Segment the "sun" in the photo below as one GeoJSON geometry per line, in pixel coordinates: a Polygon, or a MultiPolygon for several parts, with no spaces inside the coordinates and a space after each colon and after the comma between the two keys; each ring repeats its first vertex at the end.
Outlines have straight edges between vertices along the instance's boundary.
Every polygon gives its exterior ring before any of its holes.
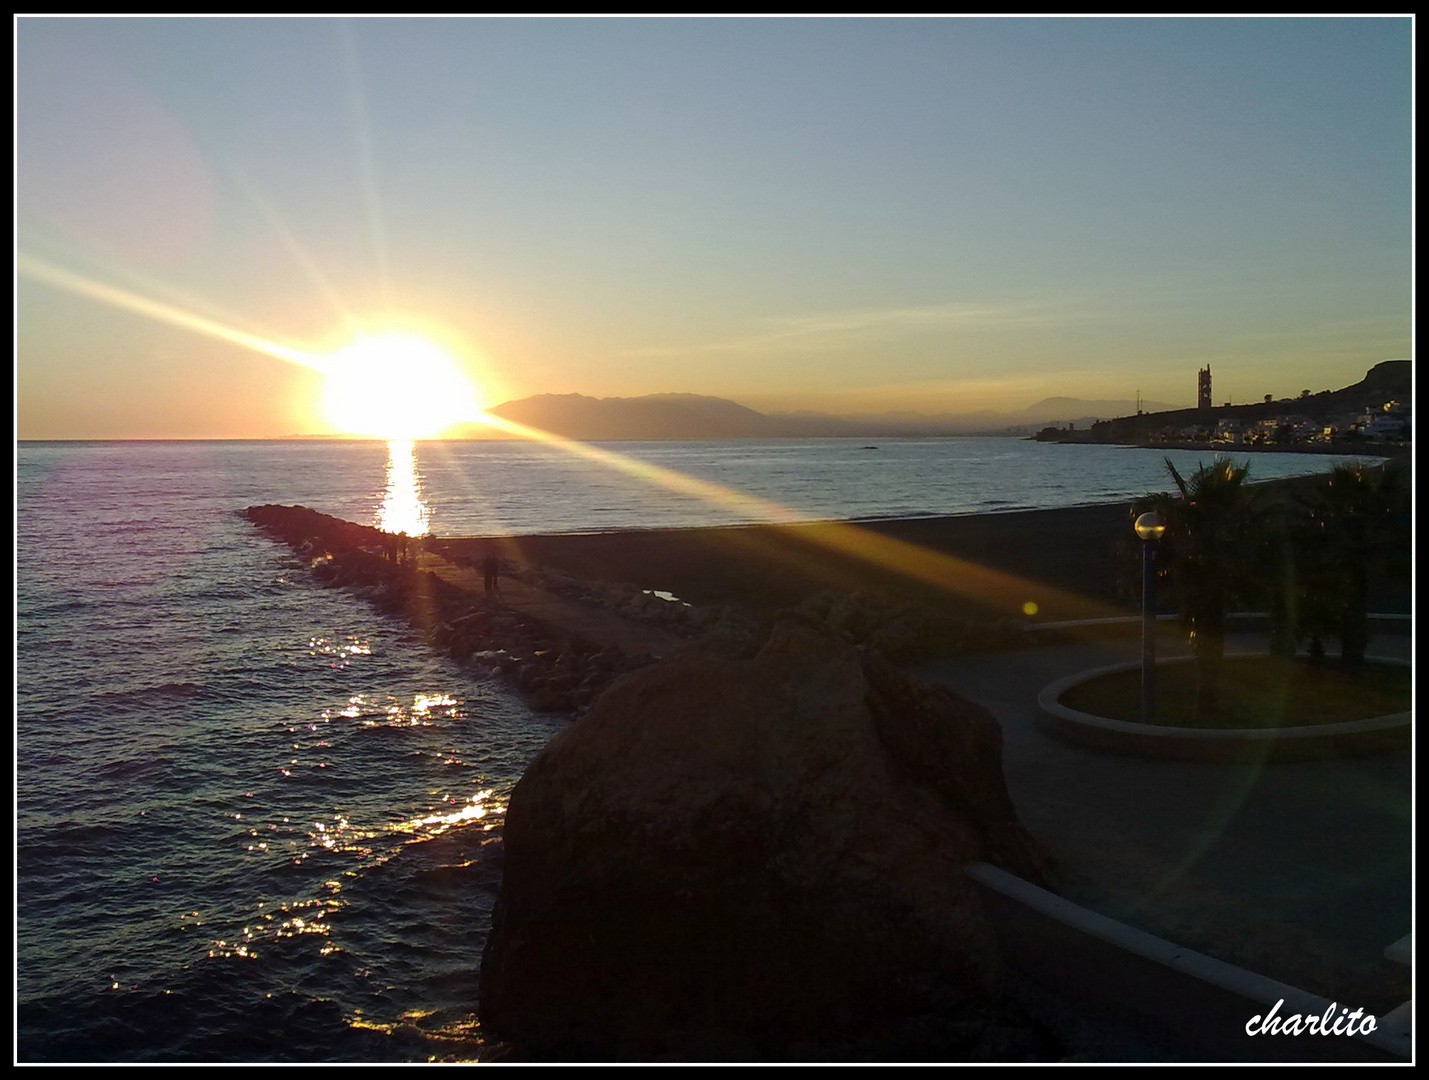
{"type": "Polygon", "coordinates": [[[453,424],[478,418],[480,410],[475,385],[458,369],[452,358],[433,342],[418,335],[394,332],[365,336],[329,357],[321,404],[324,417],[331,426],[342,433],[389,439],[415,439],[435,437],[453,424]]]}

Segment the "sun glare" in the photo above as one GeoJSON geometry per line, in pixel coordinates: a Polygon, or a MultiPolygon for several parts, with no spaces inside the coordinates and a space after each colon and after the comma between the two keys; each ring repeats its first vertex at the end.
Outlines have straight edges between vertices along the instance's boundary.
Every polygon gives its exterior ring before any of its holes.
{"type": "Polygon", "coordinates": [[[447,354],[432,342],[416,335],[394,333],[364,337],[330,357],[321,406],[327,422],[342,433],[388,439],[417,439],[434,437],[455,423],[478,418],[480,410],[475,387],[447,354]]]}

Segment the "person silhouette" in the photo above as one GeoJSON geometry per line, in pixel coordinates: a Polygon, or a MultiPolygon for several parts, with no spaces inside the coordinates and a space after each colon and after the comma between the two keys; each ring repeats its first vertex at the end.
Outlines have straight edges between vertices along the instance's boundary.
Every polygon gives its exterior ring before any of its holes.
{"type": "Polygon", "coordinates": [[[484,578],[484,584],[485,592],[489,594],[498,592],[499,559],[494,550],[488,550],[481,560],[481,566],[484,578]]]}

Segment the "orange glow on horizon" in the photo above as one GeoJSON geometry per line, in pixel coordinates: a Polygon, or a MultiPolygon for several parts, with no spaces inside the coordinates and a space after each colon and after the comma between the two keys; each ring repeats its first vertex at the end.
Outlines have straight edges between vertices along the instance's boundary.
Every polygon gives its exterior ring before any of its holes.
{"type": "MultiPolygon", "coordinates": [[[[700,498],[754,520],[782,524],[810,524],[802,538],[820,547],[906,576],[937,589],[974,599],[989,599],[1007,595],[1009,590],[1048,601],[1083,599],[951,556],[888,537],[846,522],[810,523],[783,505],[599,447],[536,429],[486,412],[478,402],[477,389],[442,349],[426,336],[395,331],[363,337],[335,354],[323,355],[287,346],[57,267],[22,253],[17,264],[22,275],[100,302],[262,353],[325,374],[323,410],[331,424],[347,433],[396,440],[428,439],[461,422],[481,423],[518,438],[538,441],[675,492],[700,498]]],[[[409,448],[405,454],[392,453],[398,476],[388,478],[405,491],[415,485],[415,467],[409,448]]],[[[406,519],[414,535],[426,532],[425,516],[406,519]]],[[[1023,611],[1030,614],[1038,605],[1029,599],[1023,611]]]]}
{"type": "Polygon", "coordinates": [[[692,495],[763,522],[806,525],[799,537],[812,545],[888,570],[922,583],[940,591],[991,604],[1009,595],[1038,596],[1041,604],[1029,600],[1022,610],[1029,615],[1048,603],[1061,603],[1108,616],[1122,613],[1111,605],[1095,603],[1066,591],[878,533],[851,523],[838,521],[811,522],[781,504],[627,456],[608,449],[559,436],[482,411],[476,419],[516,437],[544,443],[678,493],[692,495]]]}

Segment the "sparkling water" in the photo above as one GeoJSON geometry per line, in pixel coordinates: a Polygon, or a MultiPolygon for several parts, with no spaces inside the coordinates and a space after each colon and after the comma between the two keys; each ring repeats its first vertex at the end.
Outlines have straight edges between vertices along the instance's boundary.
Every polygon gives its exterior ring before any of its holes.
{"type": "MultiPolygon", "coordinates": [[[[480,955],[500,874],[498,828],[510,789],[533,754],[567,721],[534,714],[503,686],[464,670],[346,592],[319,587],[296,559],[237,515],[249,504],[295,503],[368,524],[383,520],[398,481],[437,535],[555,532],[817,518],[869,518],[1041,508],[1103,501],[1170,487],[1161,452],[1104,446],[1059,446],[1005,438],[609,444],[581,458],[559,447],[508,442],[418,443],[412,471],[399,468],[399,447],[357,442],[26,443],[19,446],[17,473],[17,921],[19,1060],[406,1060],[470,1056],[470,1043],[423,1039],[416,1031],[456,1039],[472,1030],[480,955]]],[[[1262,453],[1251,458],[1256,479],[1328,470],[1338,458],[1262,453]]],[[[1211,455],[1171,451],[1183,473],[1211,455]]]]}

